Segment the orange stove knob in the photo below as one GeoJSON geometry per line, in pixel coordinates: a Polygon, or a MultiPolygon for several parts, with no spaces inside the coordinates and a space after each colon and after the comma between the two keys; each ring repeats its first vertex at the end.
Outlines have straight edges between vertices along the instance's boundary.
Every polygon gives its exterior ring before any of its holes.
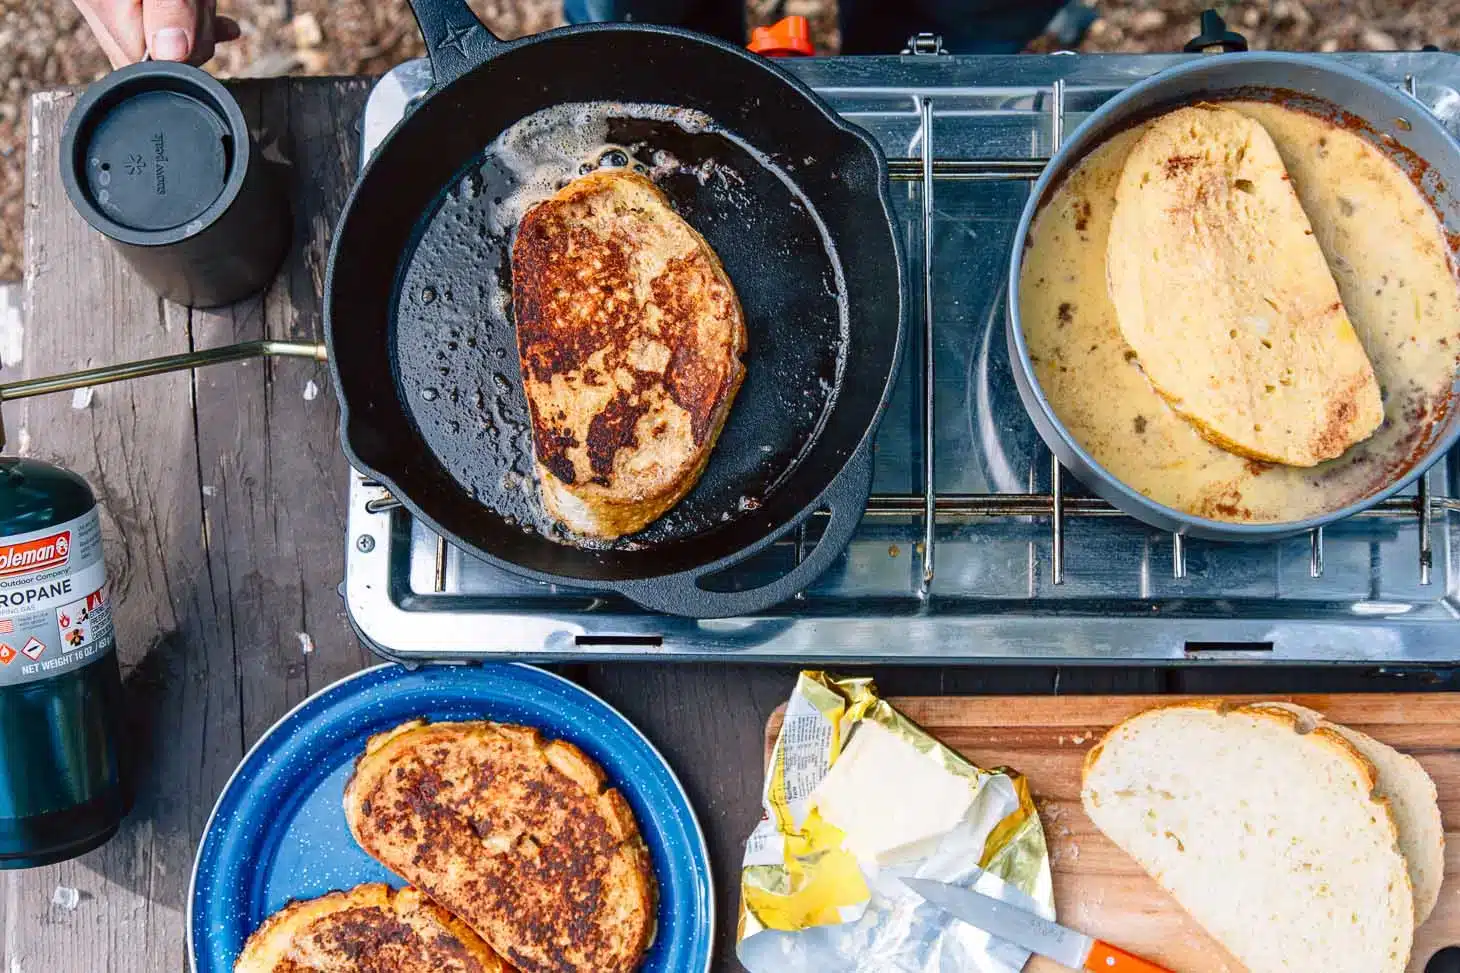
{"type": "Polygon", "coordinates": [[[811,56],[816,52],[810,38],[808,20],[803,16],[787,16],[769,27],[758,27],[753,30],[748,48],[752,52],[771,57],[811,56]]]}

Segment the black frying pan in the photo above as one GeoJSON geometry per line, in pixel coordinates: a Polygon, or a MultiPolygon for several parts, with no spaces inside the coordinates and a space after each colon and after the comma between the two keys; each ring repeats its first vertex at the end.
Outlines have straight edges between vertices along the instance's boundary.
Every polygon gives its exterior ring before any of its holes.
{"type": "Polygon", "coordinates": [[[597,25],[568,28],[504,44],[487,32],[460,0],[411,0],[431,57],[437,84],[379,148],[347,202],[333,242],[325,290],[326,334],[341,407],[343,447],[355,466],[385,484],[411,511],[457,545],[496,565],[538,580],[619,592],[647,608],[693,617],[754,614],[807,586],[842,553],[861,517],[870,491],[873,435],[892,387],[902,342],[902,277],[882,155],[868,135],[840,120],[805,87],[762,58],[702,35],[658,26],[597,25]],[[626,543],[594,551],[531,527],[530,437],[507,301],[511,236],[497,205],[519,177],[482,155],[501,131],[552,105],[587,102],[648,103],[702,112],[723,128],[692,133],[671,119],[611,118],[608,140],[645,165],[664,150],[681,164],[659,184],[720,255],[740,296],[748,325],[747,377],[700,483],[674,510],[626,543]],[[766,547],[819,508],[831,515],[818,545],[785,576],[751,590],[709,590],[700,582],[766,547]]]}

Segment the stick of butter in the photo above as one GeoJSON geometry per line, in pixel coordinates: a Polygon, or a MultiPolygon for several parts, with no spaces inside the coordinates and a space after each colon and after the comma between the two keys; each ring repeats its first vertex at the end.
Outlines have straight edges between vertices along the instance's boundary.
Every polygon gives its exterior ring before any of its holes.
{"type": "Polygon", "coordinates": [[[843,846],[860,860],[884,866],[893,864],[951,831],[966,817],[975,795],[970,779],[953,773],[877,722],[863,720],[857,724],[852,739],[811,794],[810,803],[823,819],[845,833],[843,846]]]}

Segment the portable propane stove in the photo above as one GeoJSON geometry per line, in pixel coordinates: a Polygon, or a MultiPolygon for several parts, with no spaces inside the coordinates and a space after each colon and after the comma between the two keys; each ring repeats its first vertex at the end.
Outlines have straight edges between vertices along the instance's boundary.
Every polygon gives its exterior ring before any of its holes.
{"type": "MultiPolygon", "coordinates": [[[[919,36],[900,57],[791,60],[785,64],[839,112],[874,135],[886,152],[906,245],[913,325],[896,394],[879,432],[874,490],[864,522],[843,558],[810,589],[762,617],[699,621],[653,615],[617,598],[518,579],[456,549],[412,518],[384,489],[356,472],[351,477],[345,599],[354,626],[380,653],[405,661],[505,658],[580,660],[612,657],[913,662],[996,661],[1115,662],[1211,660],[1460,664],[1460,575],[1456,453],[1439,462],[1408,492],[1327,530],[1273,544],[1209,544],[1153,530],[1098,501],[1055,462],[1030,423],[1013,385],[1004,339],[1007,257],[1026,195],[1061,136],[1123,87],[1181,61],[1186,55],[949,56],[931,37],[919,36]]],[[[1460,58],[1442,52],[1333,55],[1403,89],[1460,134],[1460,58]]],[[[430,66],[416,60],[383,76],[369,98],[361,124],[365,158],[430,85],[430,66]]],[[[739,571],[782,574],[820,535],[814,518],[739,571]]]]}

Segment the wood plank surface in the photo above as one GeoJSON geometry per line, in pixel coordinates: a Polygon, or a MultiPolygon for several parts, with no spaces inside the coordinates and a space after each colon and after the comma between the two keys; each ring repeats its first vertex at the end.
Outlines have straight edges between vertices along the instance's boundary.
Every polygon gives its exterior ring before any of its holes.
{"type": "MultiPolygon", "coordinates": [[[[328,365],[296,358],[266,362],[270,489],[274,492],[275,535],[288,539],[282,562],[278,602],[289,606],[277,640],[293,643],[293,658],[304,665],[305,688],[310,694],[380,659],[363,646],[348,623],[337,585],[343,580],[349,467],[338,442],[339,411],[328,365]]],[[[287,262],[265,303],[265,331],[269,338],[323,342],[324,326],[321,299],[333,227],[356,176],[359,145],[354,123],[362,109],[371,84],[370,78],[328,82],[298,78],[267,83],[265,108],[276,102],[287,114],[266,125],[258,140],[283,168],[295,224],[295,239],[302,242],[296,258],[287,262]]]]}
{"type": "MultiPolygon", "coordinates": [[[[896,697],[889,701],[943,742],[982,767],[1010,766],[1027,776],[1039,809],[1050,851],[1058,917],[1065,924],[1118,945],[1182,973],[1235,973],[1243,968],[1202,931],[1134,861],[1099,832],[1085,814],[1080,802],[1080,775],[1086,752],[1116,723],[1153,706],[1171,703],[1182,696],[1134,696],[996,697],[896,697]]],[[[1260,699],[1286,699],[1322,712],[1331,720],[1353,727],[1416,757],[1435,781],[1447,840],[1445,882],[1435,912],[1417,932],[1409,971],[1419,973],[1439,950],[1460,944],[1460,694],[1347,694],[1228,697],[1236,702],[1260,699]]],[[[767,722],[764,757],[768,761],[781,723],[781,708],[767,722]]],[[[1056,973],[1063,968],[1036,956],[1025,969],[1031,973],[1056,973]]]]}
{"type": "MultiPolygon", "coordinates": [[[[231,647],[218,638],[215,591],[207,570],[195,448],[190,380],[185,373],[97,389],[89,403],[60,394],[6,406],[7,449],[67,466],[88,479],[100,501],[114,617],[130,717],[128,754],[136,764],[137,806],[114,840],[82,860],[6,875],[8,969],[24,971],[176,971],[193,842],[208,811],[184,795],[217,790],[242,752],[231,647]],[[51,903],[57,887],[78,889],[82,900],[73,911],[51,903]],[[105,902],[107,935],[89,934],[101,902],[105,902]]],[[[26,319],[22,361],[7,365],[28,375],[185,351],[189,348],[188,312],[160,301],[70,207],[58,179],[36,176],[59,171],[58,137],[75,95],[64,92],[37,95],[31,116],[32,150],[28,157],[26,319]]]]}
{"type": "MultiPolygon", "coordinates": [[[[185,970],[186,893],[195,849],[211,806],[247,745],[308,692],[372,660],[348,627],[335,589],[342,575],[346,465],[336,443],[337,414],[325,367],[305,362],[273,364],[253,361],[97,388],[87,403],[61,395],[32,399],[6,407],[8,449],[62,464],[87,477],[100,499],[130,720],[128,750],[137,764],[137,806],[113,841],[76,862],[4,875],[6,972],[185,970]],[[73,909],[53,903],[58,888],[79,891],[73,909]]],[[[32,102],[32,152],[28,160],[26,322],[22,360],[6,363],[6,376],[32,376],[266,336],[320,339],[319,291],[331,228],[353,177],[358,137],[345,119],[357,115],[369,82],[300,79],[232,85],[265,156],[275,161],[294,201],[295,240],[280,276],[264,295],[218,311],[191,311],[160,301],[68,204],[58,176],[60,131],[75,100],[74,92],[44,92],[32,102]]]]}
{"type": "MultiPolygon", "coordinates": [[[[252,742],[288,709],[319,688],[374,661],[349,628],[335,587],[342,576],[348,467],[337,444],[338,409],[326,365],[301,359],[276,359],[202,369],[195,373],[199,476],[207,530],[210,572],[223,592],[216,609],[237,661],[243,740],[252,742]]],[[[323,341],[319,302],[332,226],[352,182],[357,148],[352,130],[338,123],[340,111],[352,118],[359,111],[369,85],[362,81],[335,83],[298,79],[232,86],[258,144],[292,201],[295,243],[277,279],[263,294],[220,310],[192,312],[194,343],[199,349],[262,338],[323,341]]]]}

